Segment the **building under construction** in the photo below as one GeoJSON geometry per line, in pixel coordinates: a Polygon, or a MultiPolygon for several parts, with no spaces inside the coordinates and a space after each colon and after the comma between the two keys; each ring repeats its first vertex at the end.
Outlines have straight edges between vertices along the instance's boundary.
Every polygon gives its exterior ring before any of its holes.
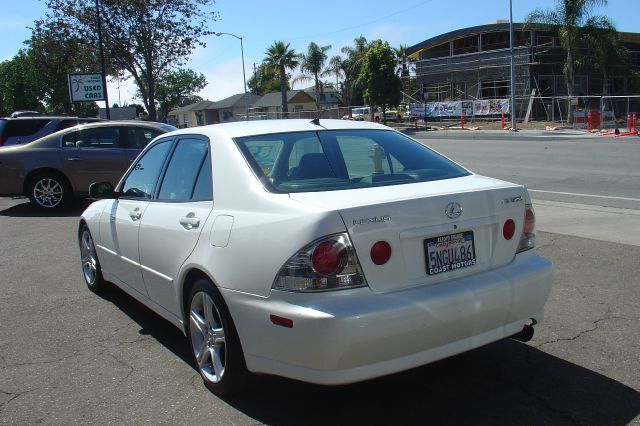
{"type": "MultiPolygon", "coordinates": [[[[408,52],[415,60],[417,99],[424,102],[439,102],[484,99],[510,98],[510,35],[508,22],[498,21],[496,23],[457,30],[431,38],[409,48],[408,52]]],[[[523,118],[528,109],[533,117],[551,120],[561,119],[570,103],[566,98],[568,89],[562,72],[567,54],[561,48],[557,33],[543,29],[524,28],[524,24],[514,23],[514,49],[516,112],[519,119],[523,118]]],[[[638,94],[638,88],[627,75],[613,75],[605,81],[602,72],[593,71],[591,75],[577,72],[573,95],[579,97],[580,103],[590,103],[591,96],[616,95],[624,96],[638,94]]],[[[619,33],[624,44],[631,53],[630,59],[633,66],[640,69],[640,33],[619,33]]],[[[593,98],[593,102],[601,103],[601,98],[593,98]]]]}

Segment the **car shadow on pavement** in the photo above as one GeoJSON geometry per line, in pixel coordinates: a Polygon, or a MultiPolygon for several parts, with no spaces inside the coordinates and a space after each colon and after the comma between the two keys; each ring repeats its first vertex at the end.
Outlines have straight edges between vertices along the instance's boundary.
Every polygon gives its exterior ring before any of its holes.
{"type": "Polygon", "coordinates": [[[111,283],[98,296],[105,300],[110,302],[140,326],[139,334],[144,335],[150,335],[170,351],[192,367],[197,372],[195,366],[191,364],[191,357],[187,345],[187,341],[185,337],[177,328],[126,293],[122,290],[111,283]]]}
{"type": "Polygon", "coordinates": [[[65,208],[59,210],[49,211],[44,211],[33,206],[28,199],[21,200],[17,199],[15,204],[3,210],[0,210],[0,216],[15,217],[77,217],[93,202],[88,200],[83,200],[75,201],[65,208]]]}
{"type": "Polygon", "coordinates": [[[416,425],[433,424],[590,424],[626,425],[640,414],[640,393],[630,387],[590,370],[568,362],[525,344],[507,339],[464,354],[405,372],[357,384],[331,387],[312,385],[274,377],[264,377],[258,380],[254,390],[245,396],[224,399],[227,403],[262,423],[273,425],[318,424],[416,425]]]}
{"type": "MultiPolygon", "coordinates": [[[[484,347],[416,369],[356,384],[339,386],[319,386],[271,376],[254,376],[252,388],[244,394],[221,398],[228,404],[259,422],[274,425],[325,424],[494,424],[591,424],[626,425],[640,414],[640,393],[617,381],[585,368],[546,353],[529,345],[507,339],[484,347]]],[[[111,302],[140,326],[140,333],[149,335],[197,371],[191,360],[186,339],[180,331],[113,285],[100,296],[111,302]]],[[[200,391],[209,392],[203,385],[200,391]]]]}

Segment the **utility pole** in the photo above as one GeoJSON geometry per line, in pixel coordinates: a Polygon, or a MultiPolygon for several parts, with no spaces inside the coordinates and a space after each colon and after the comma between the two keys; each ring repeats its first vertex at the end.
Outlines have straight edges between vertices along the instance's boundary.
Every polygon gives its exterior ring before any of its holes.
{"type": "Polygon", "coordinates": [[[510,12],[509,26],[510,34],[510,63],[511,85],[510,89],[511,93],[510,105],[511,113],[511,131],[517,131],[516,126],[516,115],[515,92],[515,78],[514,55],[514,38],[513,29],[512,6],[512,0],[509,0],[510,12]]]}
{"type": "Polygon", "coordinates": [[[259,93],[259,84],[257,78],[257,63],[253,63],[254,77],[254,82],[257,92],[258,95],[259,93]]]}
{"type": "Polygon", "coordinates": [[[102,38],[101,33],[101,20],[100,13],[99,0],[95,0],[96,8],[97,29],[99,48],[101,63],[102,82],[105,104],[105,108],[106,116],[107,120],[110,120],[110,113],[108,97],[107,89],[106,76],[106,71],[102,38]]]}

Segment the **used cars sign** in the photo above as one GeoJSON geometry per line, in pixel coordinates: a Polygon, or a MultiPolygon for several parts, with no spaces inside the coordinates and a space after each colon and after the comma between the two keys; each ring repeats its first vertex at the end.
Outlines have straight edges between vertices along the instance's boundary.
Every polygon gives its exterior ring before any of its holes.
{"type": "Polygon", "coordinates": [[[98,73],[94,74],[68,74],[70,96],[71,102],[96,101],[105,100],[102,74],[98,73]]]}

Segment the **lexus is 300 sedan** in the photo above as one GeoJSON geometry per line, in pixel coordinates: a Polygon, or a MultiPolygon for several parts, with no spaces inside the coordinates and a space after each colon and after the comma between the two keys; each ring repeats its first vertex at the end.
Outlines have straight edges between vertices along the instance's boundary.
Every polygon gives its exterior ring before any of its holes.
{"type": "Polygon", "coordinates": [[[156,138],[138,157],[115,188],[105,182],[92,185],[91,196],[99,199],[82,214],[78,230],[84,280],[92,291],[101,291],[107,281],[115,284],[184,332],[203,381],[213,392],[223,394],[241,390],[250,374],[271,374],[321,384],[341,384],[360,381],[409,369],[511,336],[530,337],[533,325],[541,320],[551,285],[551,263],[535,253],[535,216],[527,190],[521,186],[475,174],[403,134],[374,123],[333,120],[278,120],[224,124],[174,131],[156,138]]]}

